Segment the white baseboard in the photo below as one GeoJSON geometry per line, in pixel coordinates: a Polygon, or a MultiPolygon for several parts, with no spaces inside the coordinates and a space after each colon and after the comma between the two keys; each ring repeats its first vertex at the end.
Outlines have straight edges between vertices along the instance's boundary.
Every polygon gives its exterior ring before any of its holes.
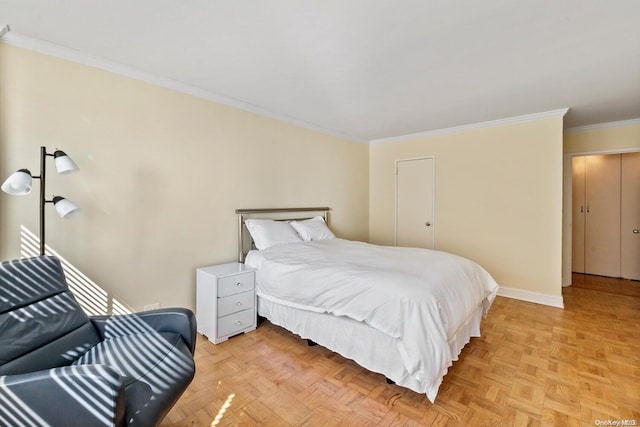
{"type": "Polygon", "coordinates": [[[526,301],[564,309],[564,305],[562,296],[557,296],[545,294],[523,290],[505,287],[501,286],[498,292],[499,296],[526,301]]]}

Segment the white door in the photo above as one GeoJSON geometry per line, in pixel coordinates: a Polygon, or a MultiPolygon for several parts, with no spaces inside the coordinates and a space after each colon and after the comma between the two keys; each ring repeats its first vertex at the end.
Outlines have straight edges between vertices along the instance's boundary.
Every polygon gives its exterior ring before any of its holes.
{"type": "Polygon", "coordinates": [[[585,194],[585,184],[586,158],[583,156],[577,156],[572,158],[572,258],[572,271],[578,273],[584,273],[585,265],[584,253],[585,243],[585,211],[586,207],[585,194]]]}
{"type": "Polygon", "coordinates": [[[420,159],[400,160],[396,162],[396,246],[430,248],[434,248],[434,159],[430,157],[420,159]]]}
{"type": "Polygon", "coordinates": [[[629,279],[640,280],[640,152],[636,153],[622,153],[621,180],[621,277],[629,279]]]}
{"type": "Polygon", "coordinates": [[[586,157],[586,199],[585,240],[585,273],[613,277],[620,277],[620,172],[621,158],[619,154],[612,155],[592,155],[586,157]]]}

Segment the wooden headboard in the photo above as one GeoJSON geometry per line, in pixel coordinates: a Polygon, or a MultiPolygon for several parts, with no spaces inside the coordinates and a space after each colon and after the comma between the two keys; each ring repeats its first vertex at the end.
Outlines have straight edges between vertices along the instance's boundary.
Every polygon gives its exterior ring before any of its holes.
{"type": "Polygon", "coordinates": [[[321,215],[328,226],[329,220],[328,214],[330,209],[329,207],[300,207],[298,208],[270,208],[248,209],[236,209],[235,212],[238,216],[238,262],[243,263],[246,255],[253,247],[253,242],[245,224],[245,219],[252,218],[272,219],[281,221],[300,220],[311,218],[310,214],[315,213],[321,215]]]}

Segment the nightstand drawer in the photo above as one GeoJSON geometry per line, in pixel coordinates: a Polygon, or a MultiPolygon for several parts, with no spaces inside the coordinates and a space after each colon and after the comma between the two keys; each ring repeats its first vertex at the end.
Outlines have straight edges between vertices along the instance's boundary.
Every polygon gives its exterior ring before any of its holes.
{"type": "Polygon", "coordinates": [[[218,291],[217,295],[219,298],[244,292],[254,289],[254,272],[249,272],[241,274],[236,274],[231,276],[223,277],[218,280],[218,291]]]}
{"type": "Polygon", "coordinates": [[[226,336],[253,326],[256,319],[255,315],[255,311],[253,308],[246,310],[223,317],[218,319],[218,337],[226,336]]]}
{"type": "Polygon", "coordinates": [[[251,291],[247,291],[239,294],[232,295],[218,299],[218,310],[217,312],[219,318],[233,313],[251,308],[254,308],[255,293],[251,291]]]}

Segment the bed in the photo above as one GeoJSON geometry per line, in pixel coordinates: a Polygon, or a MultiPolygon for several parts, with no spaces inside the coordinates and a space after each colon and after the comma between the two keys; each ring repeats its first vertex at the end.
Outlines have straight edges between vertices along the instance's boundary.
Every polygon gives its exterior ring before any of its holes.
{"type": "Polygon", "coordinates": [[[238,209],[239,261],[256,269],[256,285],[259,315],[299,336],[310,340],[354,361],[368,370],[382,374],[396,384],[424,394],[433,402],[444,376],[470,338],[480,336],[480,323],[495,298],[498,286],[491,276],[479,265],[465,258],[439,251],[411,248],[388,247],[336,238],[328,227],[329,208],[294,208],[290,209],[238,209]]]}

